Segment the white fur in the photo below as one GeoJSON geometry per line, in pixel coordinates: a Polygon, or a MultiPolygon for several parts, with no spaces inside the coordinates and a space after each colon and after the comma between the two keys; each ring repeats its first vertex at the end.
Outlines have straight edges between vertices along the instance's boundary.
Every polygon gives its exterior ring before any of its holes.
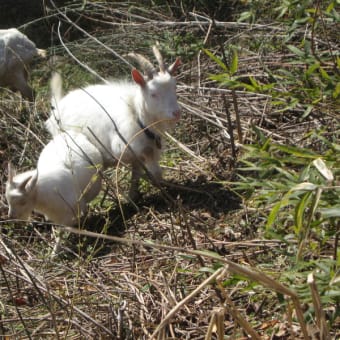
{"type": "Polygon", "coordinates": [[[172,127],[180,117],[180,111],[176,95],[176,82],[169,72],[161,72],[154,75],[151,79],[146,79],[135,68],[132,72],[134,82],[113,82],[109,84],[94,85],[68,93],[65,97],[61,98],[61,81],[60,76],[54,76],[51,83],[52,93],[52,104],[54,108],[46,125],[51,134],[55,135],[62,131],[75,131],[83,133],[102,153],[105,166],[115,165],[120,158],[123,163],[132,165],[132,179],[130,197],[138,195],[138,182],[143,170],[142,163],[153,176],[156,181],[161,180],[161,169],[159,165],[161,150],[156,140],[148,137],[138,123],[138,119],[160,139],[162,132],[172,127]],[[133,152],[125,144],[128,143],[133,152]]]}
{"type": "Polygon", "coordinates": [[[22,95],[30,100],[33,100],[33,93],[32,88],[27,84],[28,72],[28,66],[32,61],[35,56],[39,54],[44,56],[45,51],[36,48],[35,44],[25,35],[14,28],[10,29],[4,29],[0,30],[0,86],[7,86],[14,90],[20,91],[22,95]]]}
{"type": "Polygon", "coordinates": [[[80,217],[86,210],[86,204],[92,200],[99,192],[101,188],[101,178],[97,172],[102,163],[101,153],[90,143],[84,135],[73,132],[67,134],[63,133],[58,135],[44,147],[40,155],[38,162],[37,169],[25,172],[14,176],[13,171],[9,168],[9,178],[6,187],[6,196],[9,207],[9,217],[24,220],[28,219],[33,210],[42,214],[49,220],[57,224],[72,226],[78,222],[80,217]]]}

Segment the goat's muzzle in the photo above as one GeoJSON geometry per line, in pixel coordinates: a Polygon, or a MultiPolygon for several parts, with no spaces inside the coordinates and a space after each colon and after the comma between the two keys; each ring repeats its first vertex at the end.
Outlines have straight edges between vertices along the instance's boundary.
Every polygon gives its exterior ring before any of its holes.
{"type": "Polygon", "coordinates": [[[173,116],[175,121],[179,121],[181,117],[181,111],[179,110],[177,110],[173,112],[173,116]]]}

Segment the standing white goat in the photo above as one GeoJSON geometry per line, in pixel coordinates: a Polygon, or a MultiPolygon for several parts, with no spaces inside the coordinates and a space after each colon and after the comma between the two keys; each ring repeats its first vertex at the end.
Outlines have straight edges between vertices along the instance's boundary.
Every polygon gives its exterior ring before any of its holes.
{"type": "Polygon", "coordinates": [[[33,89],[27,84],[28,72],[28,67],[34,57],[38,55],[45,56],[45,50],[37,49],[34,43],[25,35],[14,28],[9,29],[0,29],[0,86],[7,86],[14,90],[18,90],[23,96],[33,102],[33,89]]]}
{"type": "MultiPolygon", "coordinates": [[[[27,220],[33,211],[41,213],[49,220],[57,224],[69,226],[75,225],[87,208],[87,204],[98,194],[101,188],[101,178],[98,171],[102,164],[102,156],[96,147],[92,145],[84,135],[73,132],[59,134],[45,146],[40,155],[36,169],[15,175],[15,171],[9,162],[8,169],[8,180],[6,186],[6,197],[9,207],[8,217],[18,219],[27,220]]],[[[55,251],[60,245],[58,239],[55,251]]]]}
{"type": "Polygon", "coordinates": [[[60,76],[54,76],[51,83],[52,93],[52,103],[53,109],[50,117],[47,121],[46,125],[51,134],[55,135],[62,131],[77,131],[86,135],[93,144],[97,146],[103,156],[105,166],[116,165],[119,158],[124,164],[132,164],[132,173],[130,197],[135,198],[138,194],[138,183],[145,167],[156,182],[161,180],[161,169],[159,165],[161,150],[161,133],[172,127],[180,118],[180,108],[177,101],[176,90],[176,82],[173,75],[180,63],[179,57],[171,66],[166,67],[158,49],[154,45],[153,50],[160,67],[159,73],[148,59],[138,54],[132,53],[128,55],[138,62],[146,73],[144,77],[136,68],[131,71],[133,82],[118,81],[107,84],[94,85],[72,91],[62,98],[62,86],[60,76]]]}

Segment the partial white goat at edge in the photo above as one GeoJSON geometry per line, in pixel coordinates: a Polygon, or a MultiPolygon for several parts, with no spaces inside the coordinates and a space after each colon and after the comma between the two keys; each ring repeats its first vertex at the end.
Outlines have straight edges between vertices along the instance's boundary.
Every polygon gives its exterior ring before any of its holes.
{"type": "Polygon", "coordinates": [[[60,225],[72,226],[78,223],[81,217],[87,210],[87,203],[96,197],[101,188],[101,177],[98,172],[102,164],[102,156],[96,147],[92,145],[84,135],[73,132],[59,134],[45,146],[40,155],[36,169],[15,175],[14,167],[9,163],[8,172],[8,180],[6,186],[6,197],[9,207],[8,218],[27,220],[33,211],[43,214],[47,220],[60,225]]]}
{"type": "Polygon", "coordinates": [[[46,51],[35,47],[37,46],[25,35],[13,27],[9,29],[0,29],[0,86],[6,86],[13,90],[19,90],[23,97],[24,97],[33,102],[33,90],[28,84],[28,71],[29,65],[33,60],[34,57],[38,55],[45,57],[46,55],[46,51]]]}
{"type": "Polygon", "coordinates": [[[82,133],[99,149],[102,154],[105,166],[116,165],[119,158],[125,164],[132,165],[132,176],[130,194],[131,199],[138,196],[138,183],[145,167],[156,182],[161,180],[161,169],[159,163],[161,152],[161,141],[162,133],[171,128],[180,118],[180,110],[176,94],[176,81],[173,75],[181,62],[178,58],[170,67],[166,66],[158,49],[154,46],[153,51],[158,62],[160,71],[157,71],[150,61],[138,54],[132,53],[128,55],[138,62],[145,73],[143,76],[136,68],[131,71],[133,82],[121,81],[115,81],[108,84],[102,84],[94,85],[72,91],[62,98],[62,83],[60,75],[54,75],[51,82],[52,98],[52,110],[50,118],[46,121],[46,126],[50,132],[54,136],[63,131],[76,131],[82,133]]]}

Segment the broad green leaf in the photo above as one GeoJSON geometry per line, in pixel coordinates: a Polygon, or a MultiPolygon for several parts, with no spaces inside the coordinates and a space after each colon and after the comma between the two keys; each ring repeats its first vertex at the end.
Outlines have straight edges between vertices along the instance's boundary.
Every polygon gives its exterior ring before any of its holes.
{"type": "Polygon", "coordinates": [[[326,165],[324,161],[320,158],[317,158],[312,162],[313,164],[323,177],[328,181],[333,181],[334,179],[333,173],[331,171],[326,165]]]}
{"type": "Polygon", "coordinates": [[[334,99],[338,98],[338,97],[340,94],[340,81],[338,84],[337,82],[335,89],[332,94],[332,95],[334,99]]]}
{"type": "Polygon", "coordinates": [[[322,156],[315,153],[311,151],[306,149],[293,146],[276,144],[273,144],[274,147],[282,151],[298,157],[309,158],[315,159],[316,158],[322,156]]]}
{"type": "Polygon", "coordinates": [[[221,259],[221,256],[215,252],[207,250],[198,250],[194,252],[198,254],[197,255],[212,257],[217,259],[221,259]]]}
{"type": "Polygon", "coordinates": [[[208,267],[202,267],[198,270],[201,272],[207,272],[212,274],[215,273],[216,270],[214,268],[208,267]]]}
{"type": "Polygon", "coordinates": [[[314,107],[313,105],[308,105],[306,109],[301,117],[303,119],[305,118],[310,114],[314,107]]]}
{"type": "Polygon", "coordinates": [[[320,67],[319,70],[321,75],[323,79],[330,81],[331,79],[327,72],[326,72],[324,68],[320,67]]]}
{"type": "Polygon", "coordinates": [[[299,49],[293,45],[287,45],[287,48],[292,52],[298,56],[301,57],[305,57],[305,55],[304,51],[303,51],[299,49]]]}
{"type": "Polygon", "coordinates": [[[304,73],[308,76],[309,76],[316,70],[320,67],[320,63],[318,62],[315,63],[309,66],[306,72],[304,73]]]}
{"type": "Polygon", "coordinates": [[[331,2],[327,8],[326,9],[326,13],[330,13],[334,8],[334,2],[331,2]]]}
{"type": "Polygon", "coordinates": [[[244,88],[250,92],[257,92],[257,89],[249,84],[245,83],[239,83],[239,87],[238,85],[239,88],[244,88]]]}
{"type": "Polygon", "coordinates": [[[230,69],[230,74],[232,75],[236,73],[238,69],[238,54],[236,49],[234,47],[233,51],[231,64],[230,69]]]}
{"type": "Polygon", "coordinates": [[[340,275],[336,275],[338,276],[334,276],[330,283],[330,285],[331,285],[335,284],[340,283],[340,275]]]}
{"type": "Polygon", "coordinates": [[[249,75],[249,79],[254,88],[258,89],[260,88],[260,84],[256,81],[254,77],[250,76],[249,75]]]}
{"type": "Polygon", "coordinates": [[[318,186],[312,183],[308,182],[304,182],[296,185],[288,191],[291,191],[289,192],[300,191],[314,191],[318,186]]]}
{"type": "Polygon", "coordinates": [[[248,21],[253,19],[253,13],[251,11],[247,11],[242,13],[241,14],[238,20],[237,21],[237,22],[241,22],[248,21]]]}
{"type": "Polygon", "coordinates": [[[296,185],[292,188],[291,187],[290,192],[299,191],[314,191],[318,186],[312,183],[308,182],[304,182],[296,185]]]}
{"type": "Polygon", "coordinates": [[[311,193],[309,192],[305,194],[297,205],[295,210],[294,219],[297,228],[297,232],[299,233],[303,230],[304,226],[304,214],[306,210],[307,204],[308,204],[311,193]]]}
{"type": "Polygon", "coordinates": [[[211,52],[207,49],[203,49],[204,52],[218,65],[226,72],[228,71],[228,69],[227,65],[225,65],[221,59],[216,56],[211,52]]]}
{"type": "Polygon", "coordinates": [[[318,210],[324,218],[340,218],[340,205],[336,205],[330,208],[322,208],[318,209],[318,210]]]}
{"type": "Polygon", "coordinates": [[[281,201],[278,202],[278,203],[274,205],[274,206],[270,212],[269,216],[268,217],[267,222],[265,227],[267,231],[272,227],[274,223],[279,211],[281,207],[281,201]]]}

